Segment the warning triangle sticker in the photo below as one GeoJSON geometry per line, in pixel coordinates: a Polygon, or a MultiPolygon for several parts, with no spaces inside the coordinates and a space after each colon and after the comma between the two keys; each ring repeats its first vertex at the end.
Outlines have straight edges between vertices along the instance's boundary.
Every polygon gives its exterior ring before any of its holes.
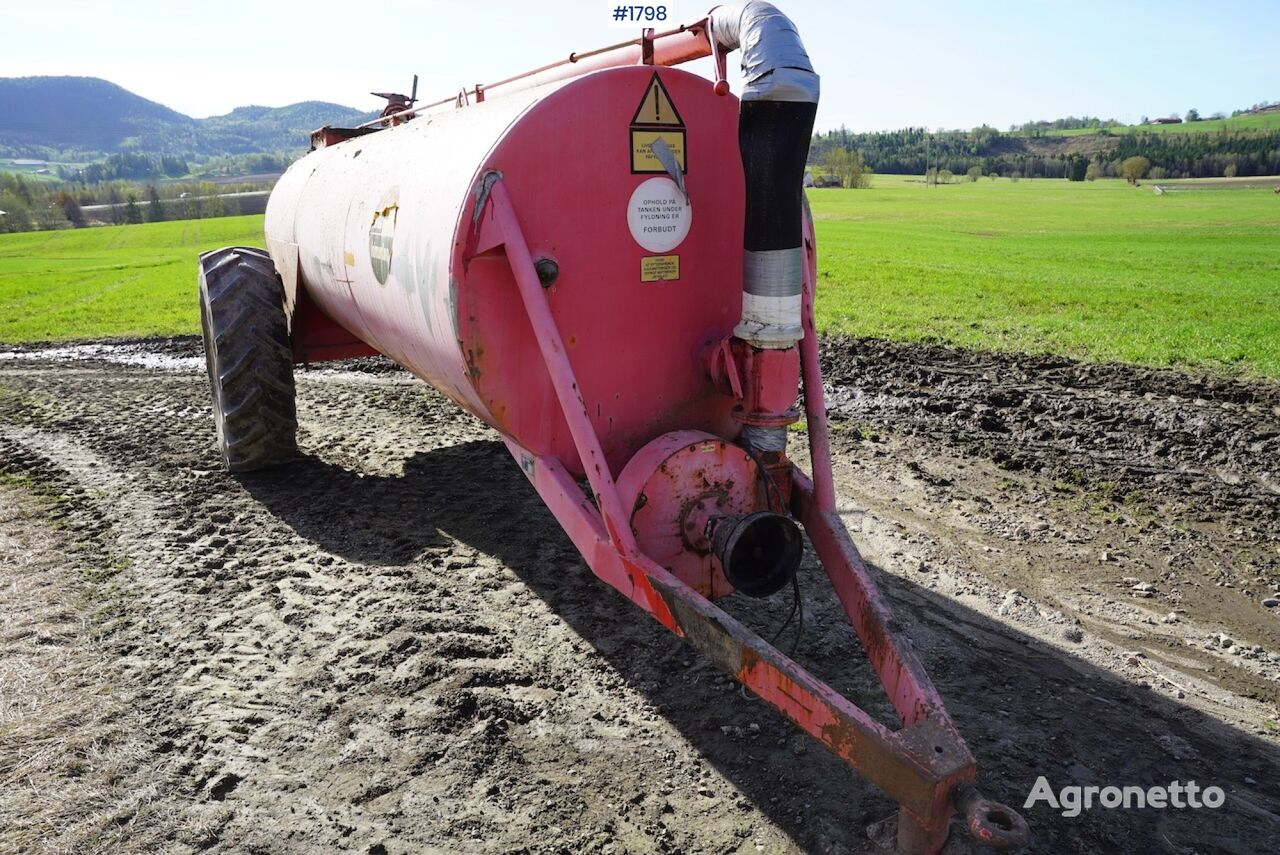
{"type": "Polygon", "coordinates": [[[683,126],[684,124],[668,92],[656,72],[655,72],[636,111],[631,123],[637,125],[683,126]]]}

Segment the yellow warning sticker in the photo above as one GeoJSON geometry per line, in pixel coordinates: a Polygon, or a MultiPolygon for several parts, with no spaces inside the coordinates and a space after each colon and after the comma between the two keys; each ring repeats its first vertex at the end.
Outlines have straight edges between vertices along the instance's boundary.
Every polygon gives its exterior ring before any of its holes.
{"type": "Polygon", "coordinates": [[[661,174],[667,171],[653,150],[653,143],[659,139],[663,140],[671,151],[681,171],[687,172],[685,149],[685,133],[684,129],[670,130],[656,130],[631,128],[631,168],[633,173],[650,173],[661,174]]]}
{"type": "Polygon", "coordinates": [[[683,126],[684,124],[666,88],[655,71],[631,122],[632,125],[656,125],[683,126]]]}
{"type": "Polygon", "coordinates": [[[671,281],[680,279],[679,255],[667,255],[665,256],[650,256],[641,258],[641,282],[671,281]]]}

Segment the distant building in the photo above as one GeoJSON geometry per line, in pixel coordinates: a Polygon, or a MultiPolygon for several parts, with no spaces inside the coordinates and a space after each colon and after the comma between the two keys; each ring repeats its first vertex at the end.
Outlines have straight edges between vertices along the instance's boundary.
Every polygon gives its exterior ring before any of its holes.
{"type": "Polygon", "coordinates": [[[42,167],[47,165],[47,161],[38,159],[14,159],[10,163],[15,166],[28,166],[42,167]]]}
{"type": "Polygon", "coordinates": [[[1148,124],[1168,125],[1175,124],[1179,124],[1183,122],[1183,118],[1176,116],[1171,116],[1167,117],[1164,117],[1153,119],[1148,124]]]}
{"type": "Polygon", "coordinates": [[[803,187],[807,188],[815,186],[814,183],[814,179],[813,175],[811,171],[805,171],[803,179],[803,187]]]}

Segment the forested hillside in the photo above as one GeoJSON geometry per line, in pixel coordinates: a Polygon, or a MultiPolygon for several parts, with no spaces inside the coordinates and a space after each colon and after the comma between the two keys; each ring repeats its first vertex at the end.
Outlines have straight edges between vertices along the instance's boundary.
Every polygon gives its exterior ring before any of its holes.
{"type": "Polygon", "coordinates": [[[26,77],[22,78],[0,78],[0,155],[57,159],[48,155],[59,153],[111,153],[132,141],[152,143],[150,150],[169,153],[184,153],[193,150],[198,122],[194,119],[132,93],[110,82],[95,78],[69,77],[26,77]]]}

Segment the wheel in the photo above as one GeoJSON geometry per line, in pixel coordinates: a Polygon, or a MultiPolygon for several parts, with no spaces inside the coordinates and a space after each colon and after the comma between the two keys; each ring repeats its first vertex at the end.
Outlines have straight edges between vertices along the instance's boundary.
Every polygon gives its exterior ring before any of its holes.
{"type": "Polygon", "coordinates": [[[232,472],[250,471],[286,462],[296,456],[296,413],[292,355],[282,285],[269,256],[263,250],[231,246],[200,255],[199,295],[207,371],[211,387],[218,444],[225,468],[232,472]]]}

